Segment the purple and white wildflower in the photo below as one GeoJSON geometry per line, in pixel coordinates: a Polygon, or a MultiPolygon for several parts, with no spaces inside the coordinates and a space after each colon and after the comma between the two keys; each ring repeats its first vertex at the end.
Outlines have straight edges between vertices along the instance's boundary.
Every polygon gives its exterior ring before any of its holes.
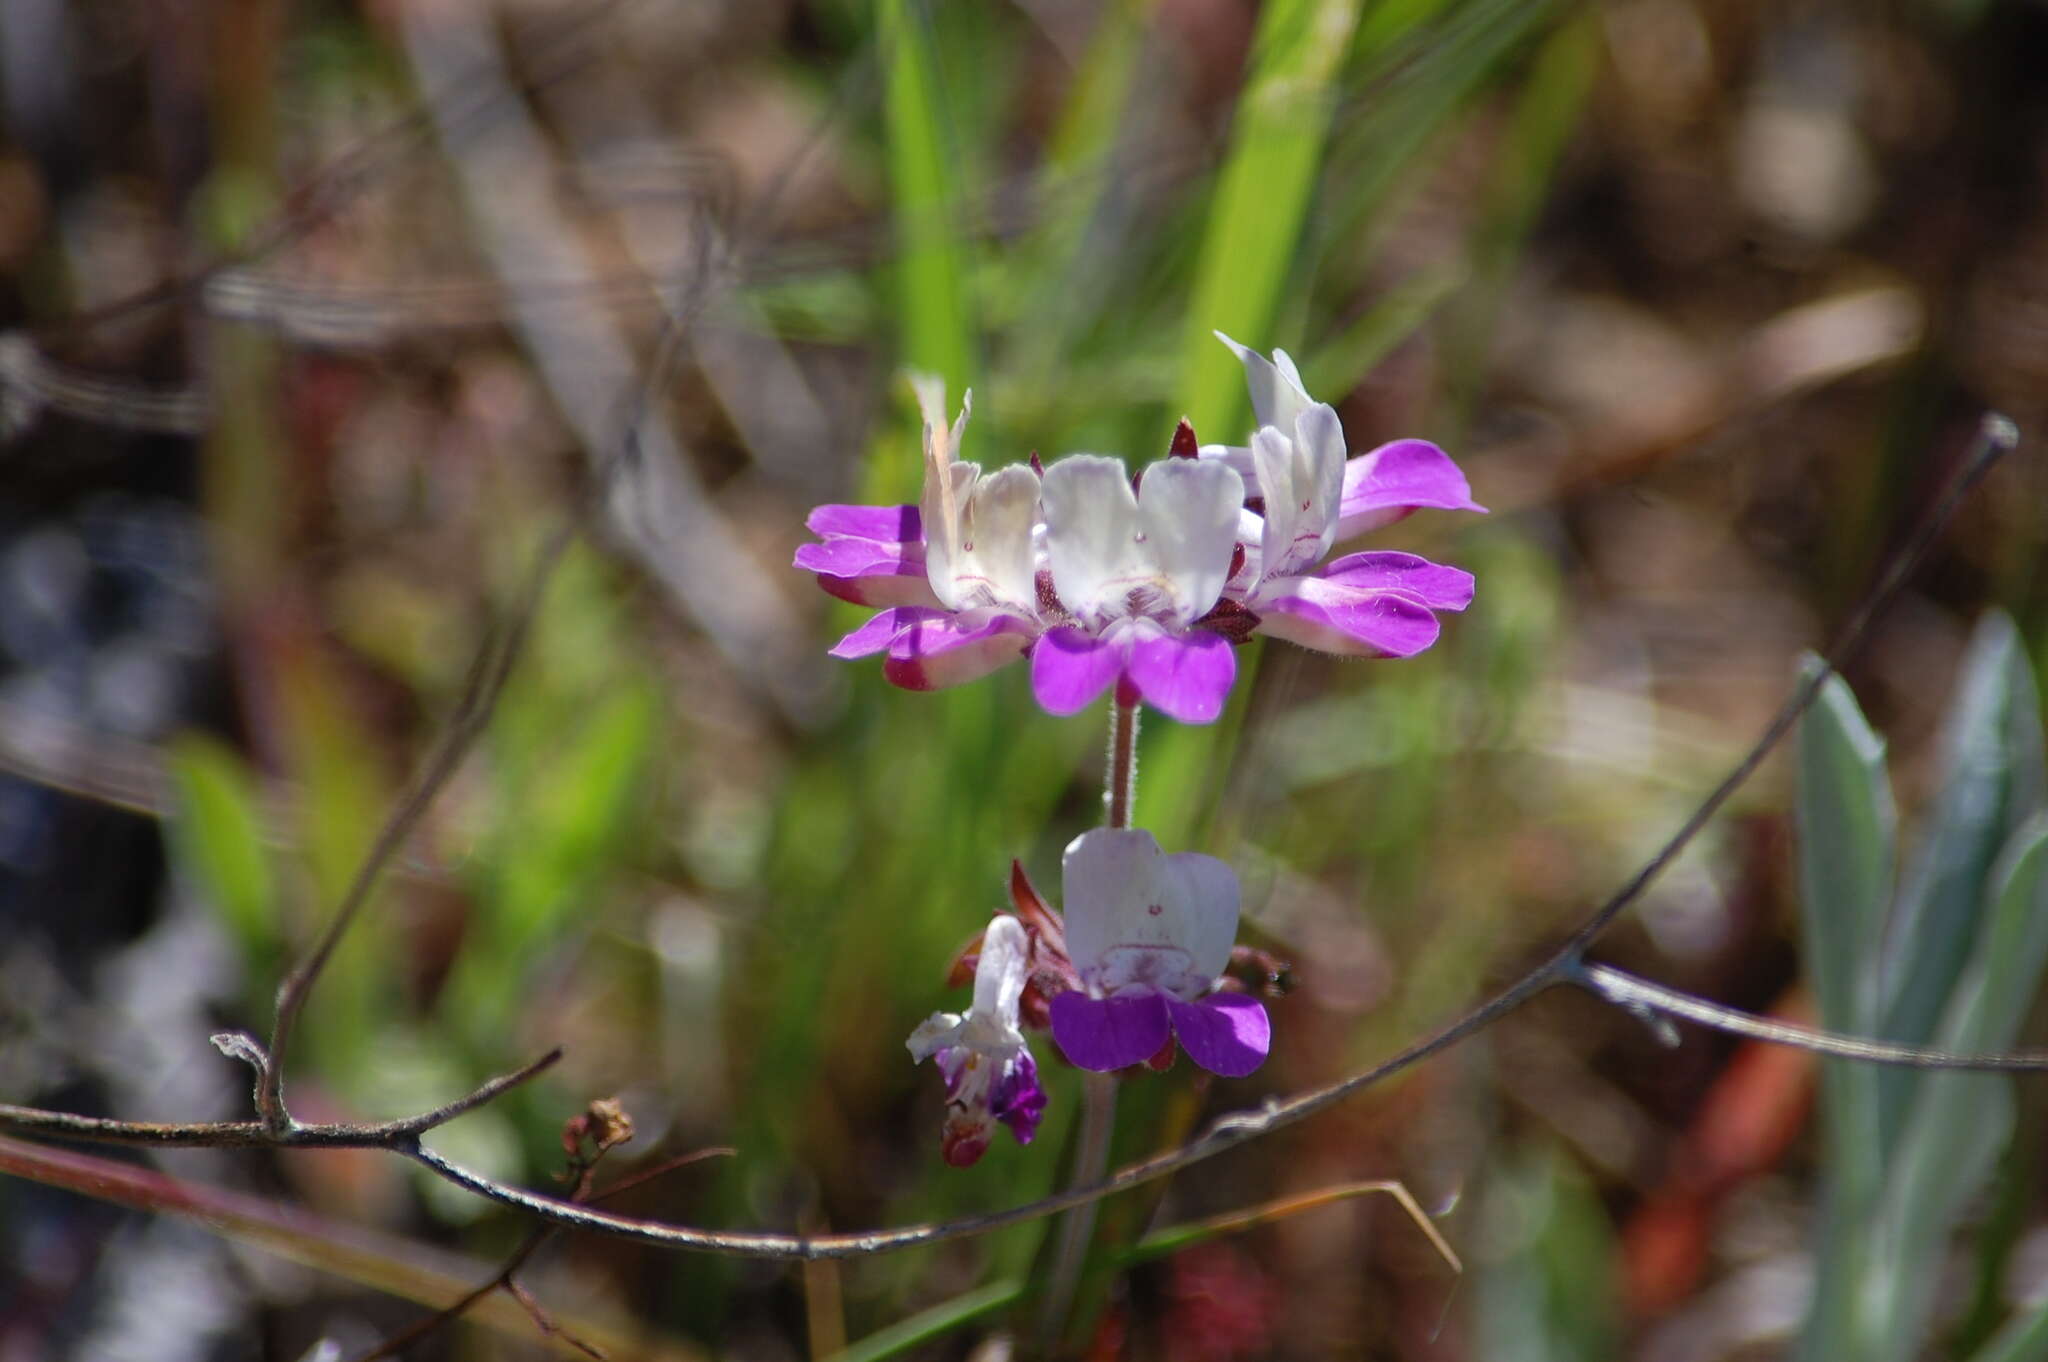
{"type": "Polygon", "coordinates": [[[997,1122],[1007,1125],[1020,1144],[1030,1144],[1047,1102],[1034,1061],[1018,1023],[1020,1000],[1029,976],[1029,942],[1025,927],[1014,917],[997,916],[990,924],[982,940],[974,980],[974,999],[967,1014],[935,1013],[913,1031],[906,1043],[916,1063],[934,1057],[948,1088],[948,1112],[942,1134],[943,1157],[952,1166],[969,1167],[985,1153],[997,1122]]]}
{"type": "Polygon", "coordinates": [[[806,522],[823,542],[799,548],[794,565],[815,572],[826,591],[851,601],[885,608],[835,646],[831,655],[850,659],[883,652],[886,679],[907,689],[930,690],[973,680],[1023,655],[1043,628],[1038,605],[1039,475],[1029,465],[1013,464],[984,475],[978,465],[953,458],[971,412],[971,392],[950,430],[944,423],[944,389],[936,378],[914,380],[924,419],[925,484],[919,507],[822,506],[806,522]]]}
{"type": "Polygon", "coordinates": [[[1224,862],[1198,853],[1164,854],[1149,831],[1105,828],[1087,832],[1068,845],[1063,862],[1066,943],[1079,987],[1052,997],[1049,1010],[1053,1037],[1069,1060],[1085,1070],[1108,1071],[1155,1059],[1175,1037],[1192,1061],[1211,1072],[1232,1078],[1249,1074],[1264,1061],[1270,1046],[1270,1022],[1262,1003],[1240,992],[1218,991],[1219,979],[1231,956],[1240,906],[1237,879],[1224,862]]]}
{"type": "Polygon", "coordinates": [[[1240,538],[1244,556],[1222,595],[1227,604],[1218,619],[1250,616],[1250,629],[1322,651],[1353,656],[1408,657],[1433,645],[1440,631],[1435,611],[1465,609],[1474,594],[1471,574],[1411,554],[1385,551],[1351,554],[1319,567],[1336,541],[1392,523],[1422,508],[1485,511],[1471,497],[1468,483],[1447,454],[1431,442],[1404,438],[1350,459],[1335,409],[1308,397],[1291,357],[1277,349],[1272,361],[1218,333],[1244,365],[1258,426],[1248,447],[1206,446],[1198,457],[1237,469],[1247,486],[1247,506],[1240,538]]]}
{"type": "Polygon", "coordinates": [[[1135,489],[1119,460],[1077,454],[1052,465],[1042,481],[1051,585],[1068,619],[1047,629],[1032,649],[1032,684],[1039,703],[1054,715],[1078,712],[1115,684],[1182,722],[1208,722],[1218,716],[1236,673],[1229,641],[1213,631],[1193,627],[1216,605],[1230,573],[1244,493],[1240,475],[1225,465],[1173,458],[1153,464],[1142,473],[1135,489]]]}

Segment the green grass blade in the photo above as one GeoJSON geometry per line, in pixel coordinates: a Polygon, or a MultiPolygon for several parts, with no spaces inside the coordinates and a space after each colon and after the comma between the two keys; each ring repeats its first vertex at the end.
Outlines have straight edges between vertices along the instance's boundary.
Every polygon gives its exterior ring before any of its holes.
{"type": "Polygon", "coordinates": [[[1959,982],[1939,1036],[1944,1048],[1975,1051],[2005,1049],[2013,1044],[2038,991],[2044,961],[2048,961],[2048,815],[2037,813],[2014,837],[1993,870],[1989,914],[1970,965],[1959,982]]]}
{"type": "Polygon", "coordinates": [[[1332,188],[1317,216],[1312,250],[1320,275],[1331,275],[1338,291],[1355,286],[1361,269],[1373,260],[1368,243],[1376,226],[1389,219],[1388,206],[1396,191],[1413,180],[1407,175],[1450,124],[1519,49],[1534,39],[1551,20],[1555,8],[1542,0],[1470,0],[1437,20],[1435,4],[1414,6],[1408,27],[1398,29],[1389,21],[1370,41],[1359,42],[1360,60],[1350,84],[1363,92],[1341,117],[1328,149],[1326,175],[1332,188]]]}
{"type": "Polygon", "coordinates": [[[1322,159],[1341,61],[1359,17],[1359,0],[1274,0],[1264,8],[1254,47],[1254,68],[1241,100],[1204,240],[1183,345],[1182,408],[1203,440],[1235,443],[1242,438],[1247,402],[1240,363],[1210,333],[1218,328],[1249,344],[1264,346],[1291,267],[1322,159]]]}
{"type": "Polygon", "coordinates": [[[1447,321],[1446,358],[1450,407],[1461,430],[1483,383],[1498,314],[1526,241],[1551,190],[1558,164],[1579,123],[1599,69],[1602,44],[1601,13],[1589,7],[1543,39],[1528,77],[1517,95],[1469,251],[1474,284],[1460,294],[1447,321]]]}
{"type": "Polygon", "coordinates": [[[865,1337],[828,1358],[826,1362],[876,1362],[893,1357],[999,1311],[1021,1298],[1025,1288],[1021,1280],[1005,1279],[991,1283],[920,1312],[865,1337]]]}
{"type": "Polygon", "coordinates": [[[1401,343],[1428,321],[1470,278],[1468,270],[1459,262],[1424,267],[1399,283],[1341,333],[1317,346],[1311,355],[1301,360],[1304,381],[1311,394],[1332,396],[1350,391],[1401,343]]]}
{"type": "Polygon", "coordinates": [[[896,276],[902,331],[901,355],[909,365],[944,376],[955,396],[973,379],[974,331],[968,276],[967,248],[959,220],[961,199],[957,161],[949,144],[944,88],[929,14],[919,0],[881,0],[878,27],[887,77],[885,104],[888,164],[898,238],[896,276]]]}
{"type": "Polygon", "coordinates": [[[222,742],[201,734],[186,734],[170,744],[167,767],[174,797],[167,828],[173,861],[204,893],[251,960],[271,960],[278,936],[270,861],[264,846],[254,778],[246,763],[222,742]]]}

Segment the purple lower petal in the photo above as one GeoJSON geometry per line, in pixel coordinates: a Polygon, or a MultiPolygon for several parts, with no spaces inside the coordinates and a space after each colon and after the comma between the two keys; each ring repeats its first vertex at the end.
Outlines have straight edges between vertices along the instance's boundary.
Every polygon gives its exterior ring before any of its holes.
{"type": "Polygon", "coordinates": [[[907,606],[883,610],[844,637],[830,650],[829,655],[843,659],[854,659],[871,655],[886,648],[899,633],[915,624],[947,617],[947,612],[932,608],[907,606]]]}
{"type": "Polygon", "coordinates": [[[936,608],[939,603],[930,588],[923,544],[900,544],[848,538],[838,538],[801,546],[795,554],[794,567],[817,574],[820,586],[830,594],[853,603],[879,607],[921,605],[936,608]]]}
{"type": "MultiPolygon", "coordinates": [[[[976,626],[963,625],[959,616],[943,611],[918,611],[922,617],[890,638],[883,676],[893,684],[906,689],[923,691],[943,688],[977,679],[1024,655],[1038,629],[1035,623],[1013,615],[997,615],[976,626]]],[[[899,610],[898,614],[912,614],[913,607],[899,610]]]]}
{"type": "Polygon", "coordinates": [[[806,527],[813,533],[826,538],[850,537],[869,540],[922,543],[920,509],[913,505],[878,506],[839,504],[826,504],[814,509],[806,521],[806,527]]]}
{"type": "Polygon", "coordinates": [[[1258,631],[1318,650],[1346,656],[1411,656],[1430,647],[1441,632],[1433,612],[1418,600],[1396,591],[1353,588],[1313,578],[1294,578],[1267,585],[1278,594],[1256,606],[1261,615],[1258,631]]]}
{"type": "Polygon", "coordinates": [[[990,1110],[997,1120],[1008,1126],[1019,1143],[1028,1145],[1032,1141],[1048,1100],[1039,1082],[1035,1062],[1027,1048],[1011,1061],[989,1094],[990,1110]]]}
{"type": "Polygon", "coordinates": [[[1471,573],[1451,566],[1435,564],[1414,554],[1386,551],[1352,554],[1333,561],[1319,575],[1326,581],[1351,588],[1396,590],[1435,610],[1464,610],[1474,596],[1474,579],[1471,573]]]}
{"type": "Polygon", "coordinates": [[[1126,670],[1146,702],[1182,723],[1208,723],[1218,718],[1236,675],[1234,651],[1222,636],[1203,629],[1176,635],[1166,634],[1138,640],[1132,647],[1126,670]]]}
{"type": "Polygon", "coordinates": [[[1224,1077],[1243,1077],[1261,1066],[1270,1049],[1270,1020],[1261,1002],[1240,993],[1217,993],[1194,1003],[1168,999],[1173,1029],[1188,1057],[1202,1068],[1224,1077]]]}
{"type": "Polygon", "coordinates": [[[1075,989],[1052,997],[1049,1010],[1053,1037],[1066,1057],[1079,1068],[1105,1073],[1146,1061],[1159,1051],[1171,1034],[1166,997],[1156,993],[1096,1000],[1075,989]]]}
{"type": "Polygon", "coordinates": [[[1123,669],[1123,648],[1068,625],[1046,631],[1032,648],[1031,676],[1034,693],[1041,706],[1051,714],[1062,716],[1076,713],[1097,699],[1112,684],[1123,669]]]}
{"type": "Polygon", "coordinates": [[[1447,454],[1434,444],[1417,438],[1394,441],[1347,461],[1336,538],[1340,540],[1398,520],[1419,508],[1486,510],[1471,499],[1468,481],[1447,454]]]}

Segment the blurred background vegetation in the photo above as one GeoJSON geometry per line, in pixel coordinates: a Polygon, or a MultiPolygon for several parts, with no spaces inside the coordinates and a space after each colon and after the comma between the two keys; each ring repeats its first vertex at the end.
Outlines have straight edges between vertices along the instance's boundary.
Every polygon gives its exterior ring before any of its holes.
{"type": "MultiPolygon", "coordinates": [[[[1020,860],[1051,891],[1064,842],[1099,818],[1100,727],[1039,714],[1018,669],[943,695],[907,695],[822,650],[857,618],[786,567],[812,504],[912,497],[920,471],[906,365],[976,390],[965,455],[990,464],[1081,449],[1157,458],[1183,413],[1207,442],[1240,442],[1251,421],[1236,363],[1208,332],[1290,349],[1357,449],[1416,434],[1452,450],[1490,517],[1418,516],[1377,539],[1474,570],[1478,601],[1418,660],[1355,665],[1260,643],[1223,723],[1144,732],[1138,822],[1233,862],[1247,885],[1247,938],[1297,963],[1264,1070],[1202,1094],[1182,1069],[1144,1083],[1224,1109],[1341,1076],[1456,1012],[1627,877],[1740,752],[1939,485],[1987,405],[2039,438],[2048,383],[2048,10],[2030,0],[1013,0],[398,0],[395,4],[10,0],[0,36],[0,1099],[140,1119],[240,1118],[249,1085],[207,1034],[268,1027],[275,981],[336,901],[402,786],[466,696],[479,647],[518,621],[544,545],[574,522],[502,702],[323,981],[292,1057],[294,1112],[310,1120],[409,1114],[559,1043],[558,1069],[434,1138],[450,1156],[537,1187],[559,1169],[562,1121],[616,1093],[639,1128],[616,1171],[714,1143],[738,1151],[635,1188],[615,1209],[701,1225],[848,1230],[1001,1207],[1049,1190],[1077,1084],[1041,1045],[1054,1102],[1040,1143],[950,1171],[937,1160],[940,1087],[902,1049],[1020,860]]],[[[1785,1354],[1805,1321],[1830,1145],[1810,1128],[1816,1066],[1693,1032],[1677,1050],[1583,997],[1553,996],[1401,1081],[1176,1179],[1160,1215],[1180,1221],[1364,1178],[1403,1179],[1468,1260],[1456,1279],[1390,1203],[1342,1202],[1138,1268],[1116,1301],[1105,1346],[1138,1358],[1737,1358],[1785,1354]]],[[[183,1152],[160,1167],[386,1232],[383,1269],[299,1260],[18,1181],[0,1182],[0,1355],[296,1358],[324,1336],[358,1349],[415,1318],[428,1254],[503,1257],[525,1227],[381,1154],[183,1152]]],[[[557,1240],[527,1278],[566,1319],[612,1321],[649,1356],[815,1357],[1030,1264],[1042,1226],[944,1248],[803,1269],[557,1240]]],[[[2048,466],[2031,450],[1992,474],[1847,677],[1888,752],[1907,846],[1939,777],[1935,733],[1977,616],[2002,605],[2038,671],[2048,633],[2048,466]]],[[[1811,1019],[1786,768],[1774,762],[1603,947],[1608,959],[1735,1005],[1811,1019]]],[[[1993,1228],[1920,1256],[1936,1353],[1973,1346],[2048,1288],[2038,1144],[2048,1084],[2022,1083],[2002,1165],[1961,1217],[1993,1228]]],[[[550,1348],[518,1316],[442,1333],[415,1356],[514,1356],[550,1348]]],[[[971,1328],[923,1354],[964,1356],[971,1328]]]]}

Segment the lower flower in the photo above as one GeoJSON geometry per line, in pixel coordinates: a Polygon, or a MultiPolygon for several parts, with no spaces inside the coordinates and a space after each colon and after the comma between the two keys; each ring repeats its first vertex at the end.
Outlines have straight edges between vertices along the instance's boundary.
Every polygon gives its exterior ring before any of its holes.
{"type": "Polygon", "coordinates": [[[1239,909],[1239,886],[1227,864],[1200,853],[1164,854],[1151,834],[1141,829],[1095,829],[1071,842],[1064,857],[1065,937],[1078,987],[1051,998],[1049,1014],[1054,1039],[1068,1059],[1082,1069],[1109,1071],[1170,1056],[1174,1039],[1198,1066],[1225,1077],[1245,1076],[1261,1066],[1270,1047],[1270,1021],[1262,1003],[1242,993],[1217,990],[1233,946],[1239,909]]]}
{"type": "Polygon", "coordinates": [[[947,1084],[948,1114],[941,1134],[945,1161],[960,1168],[971,1165],[985,1153],[997,1123],[1006,1125],[1021,1145],[1031,1143],[1047,1101],[1025,1038],[1018,1026],[1018,1007],[1028,976],[1029,942],[1025,927],[1014,917],[998,916],[985,932],[975,973],[973,1004],[966,1014],[936,1013],[916,1028],[906,1042],[915,1062],[933,1058],[947,1084]]]}

